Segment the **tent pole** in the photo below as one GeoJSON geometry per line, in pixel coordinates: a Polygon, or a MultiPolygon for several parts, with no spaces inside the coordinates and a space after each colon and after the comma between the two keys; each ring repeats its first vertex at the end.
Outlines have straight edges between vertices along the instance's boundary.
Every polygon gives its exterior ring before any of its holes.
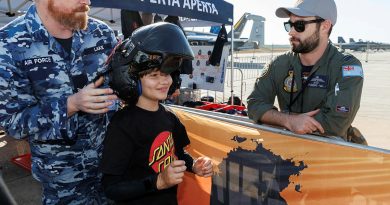
{"type": "Polygon", "coordinates": [[[233,48],[234,44],[234,25],[231,25],[231,99],[230,104],[233,105],[234,95],[233,90],[234,74],[234,59],[233,55],[234,47],[233,48]]]}
{"type": "Polygon", "coordinates": [[[10,13],[12,13],[12,8],[10,0],[7,0],[8,9],[8,13],[12,14],[10,13]]]}
{"type": "Polygon", "coordinates": [[[19,12],[19,11],[22,7],[28,3],[29,3],[30,0],[25,0],[25,1],[21,3],[21,4],[14,8],[16,9],[12,10],[15,12],[19,12]]]}

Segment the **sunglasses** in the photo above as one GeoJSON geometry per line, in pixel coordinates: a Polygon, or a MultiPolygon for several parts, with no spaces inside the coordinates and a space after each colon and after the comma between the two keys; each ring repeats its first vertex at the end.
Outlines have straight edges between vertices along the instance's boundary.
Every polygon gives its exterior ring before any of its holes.
{"type": "Polygon", "coordinates": [[[138,66],[138,67],[146,69],[153,68],[160,68],[161,71],[168,74],[176,70],[181,66],[182,62],[182,58],[177,56],[171,56],[163,57],[159,55],[154,55],[145,53],[141,51],[138,51],[134,58],[134,64],[135,62],[138,66]]]}
{"type": "Polygon", "coordinates": [[[313,19],[315,20],[311,20],[305,21],[301,20],[294,22],[294,23],[290,21],[286,22],[284,22],[285,31],[290,32],[291,28],[294,27],[295,31],[299,32],[300,33],[305,31],[305,28],[306,24],[316,23],[320,23],[326,20],[323,19],[313,19]]]}

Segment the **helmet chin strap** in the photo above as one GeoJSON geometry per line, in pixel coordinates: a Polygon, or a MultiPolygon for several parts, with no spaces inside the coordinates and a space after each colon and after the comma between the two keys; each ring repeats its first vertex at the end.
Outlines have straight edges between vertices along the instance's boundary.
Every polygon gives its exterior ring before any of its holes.
{"type": "Polygon", "coordinates": [[[142,92],[142,85],[140,80],[138,80],[137,86],[138,96],[141,96],[142,92]]]}

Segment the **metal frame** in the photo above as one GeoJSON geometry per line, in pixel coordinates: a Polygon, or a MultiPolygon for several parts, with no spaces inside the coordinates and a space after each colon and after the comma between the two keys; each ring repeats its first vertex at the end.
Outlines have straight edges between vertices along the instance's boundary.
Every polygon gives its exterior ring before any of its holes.
{"type": "MultiPolygon", "coordinates": [[[[233,91],[234,85],[233,87],[234,79],[234,59],[233,55],[234,49],[234,25],[231,25],[231,102],[230,102],[232,106],[234,103],[234,89],[233,91]]],[[[234,22],[234,18],[233,16],[232,22],[234,22]]],[[[243,100],[242,98],[241,101],[243,100]]]]}

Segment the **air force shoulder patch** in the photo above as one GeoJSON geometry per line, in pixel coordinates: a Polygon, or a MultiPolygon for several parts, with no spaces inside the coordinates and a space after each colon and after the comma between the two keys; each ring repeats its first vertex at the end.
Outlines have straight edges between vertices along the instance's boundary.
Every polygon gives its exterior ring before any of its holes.
{"type": "Polygon", "coordinates": [[[342,71],[343,77],[359,77],[359,76],[363,78],[364,78],[363,70],[361,66],[357,65],[344,65],[346,66],[342,66],[342,71]]]}

